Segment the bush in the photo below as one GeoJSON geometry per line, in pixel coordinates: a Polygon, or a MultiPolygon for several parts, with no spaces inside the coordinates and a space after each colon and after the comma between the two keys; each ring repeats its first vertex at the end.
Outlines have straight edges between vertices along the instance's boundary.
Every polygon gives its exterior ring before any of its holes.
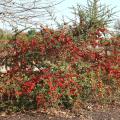
{"type": "Polygon", "coordinates": [[[27,108],[30,104],[34,105],[29,108],[48,107],[55,106],[53,107],[63,106],[66,108],[71,108],[76,100],[86,100],[93,99],[100,100],[109,97],[115,93],[115,91],[119,90],[120,66],[120,58],[119,54],[120,50],[120,42],[115,38],[107,38],[101,37],[100,33],[106,32],[106,29],[99,28],[95,33],[89,33],[89,42],[82,41],[79,43],[75,43],[71,36],[64,33],[64,30],[60,31],[56,31],[48,29],[44,29],[44,31],[40,39],[37,35],[28,41],[20,40],[18,39],[10,42],[7,51],[8,55],[3,58],[3,64],[10,68],[5,74],[1,73],[1,84],[0,89],[2,97],[2,101],[8,100],[12,101],[11,105],[18,105],[21,109],[22,107],[27,108]]]}

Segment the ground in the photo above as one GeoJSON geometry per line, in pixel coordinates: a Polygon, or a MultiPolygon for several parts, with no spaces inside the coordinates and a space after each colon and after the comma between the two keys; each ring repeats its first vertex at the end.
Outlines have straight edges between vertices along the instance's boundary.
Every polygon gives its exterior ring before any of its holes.
{"type": "Polygon", "coordinates": [[[0,120],[120,120],[120,104],[106,105],[90,104],[86,107],[88,108],[82,108],[78,110],[72,110],[74,111],[66,110],[57,110],[53,108],[49,109],[45,111],[39,112],[41,111],[28,111],[23,113],[23,112],[16,113],[7,115],[7,114],[3,112],[2,114],[1,112],[0,120]]]}

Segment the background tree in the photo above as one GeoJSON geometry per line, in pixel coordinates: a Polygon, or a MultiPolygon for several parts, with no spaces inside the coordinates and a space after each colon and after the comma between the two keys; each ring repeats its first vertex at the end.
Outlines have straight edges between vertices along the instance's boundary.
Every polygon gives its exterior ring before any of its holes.
{"type": "Polygon", "coordinates": [[[0,29],[0,40],[3,36],[3,34],[4,34],[2,29],[0,29]]]}
{"type": "Polygon", "coordinates": [[[116,31],[117,36],[120,37],[120,19],[117,19],[114,25],[114,28],[116,31]]]}
{"type": "Polygon", "coordinates": [[[76,5],[78,6],[72,7],[73,13],[74,14],[76,19],[72,21],[74,21],[74,26],[76,26],[75,29],[76,27],[75,33],[76,31],[76,35],[80,36],[80,38],[85,39],[87,39],[87,36],[90,31],[94,31],[98,28],[102,28],[107,27],[112,20],[113,20],[113,14],[114,16],[115,12],[113,12],[113,10],[115,8],[109,9],[109,7],[105,5],[102,5],[100,2],[100,0],[87,0],[87,6],[82,6],[79,4],[76,5]]]}

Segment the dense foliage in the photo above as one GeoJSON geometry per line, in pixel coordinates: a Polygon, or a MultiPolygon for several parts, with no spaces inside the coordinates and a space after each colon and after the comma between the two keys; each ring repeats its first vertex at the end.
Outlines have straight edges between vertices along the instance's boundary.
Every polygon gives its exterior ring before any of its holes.
{"type": "Polygon", "coordinates": [[[4,73],[0,72],[0,93],[1,97],[0,104],[0,110],[9,109],[14,109],[14,110],[44,107],[59,107],[71,108],[77,100],[95,100],[97,101],[106,99],[113,100],[112,96],[119,90],[120,82],[120,39],[113,36],[113,37],[108,38],[104,35],[109,34],[109,31],[104,28],[99,28],[94,32],[88,33],[89,39],[86,41],[80,41],[80,40],[76,42],[76,38],[69,33],[65,33],[64,29],[58,31],[44,28],[42,33],[37,33],[35,34],[27,40],[18,38],[15,40],[10,40],[4,50],[6,54],[3,56],[1,56],[1,66],[4,65],[8,68],[4,73]]]}

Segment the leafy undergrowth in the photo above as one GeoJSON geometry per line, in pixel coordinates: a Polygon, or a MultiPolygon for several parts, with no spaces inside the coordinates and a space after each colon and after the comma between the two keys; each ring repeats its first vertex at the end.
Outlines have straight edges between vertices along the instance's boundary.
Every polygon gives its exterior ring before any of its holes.
{"type": "Polygon", "coordinates": [[[119,99],[120,75],[120,39],[115,37],[107,38],[101,36],[100,33],[105,33],[106,29],[101,28],[97,29],[94,33],[88,33],[89,39],[85,41],[79,40],[76,43],[76,38],[68,33],[67,35],[63,30],[59,31],[55,31],[47,28],[48,29],[44,29],[42,34],[38,34],[38,33],[28,40],[23,40],[19,38],[15,40],[10,40],[4,48],[5,54],[0,56],[1,63],[0,64],[1,66],[5,66],[7,70],[0,73],[0,111],[6,111],[4,110],[12,111],[16,111],[36,109],[42,108],[46,109],[51,107],[58,108],[72,109],[80,103],[80,107],[84,107],[86,103],[91,101],[102,103],[112,103],[114,100],[119,99]]]}

